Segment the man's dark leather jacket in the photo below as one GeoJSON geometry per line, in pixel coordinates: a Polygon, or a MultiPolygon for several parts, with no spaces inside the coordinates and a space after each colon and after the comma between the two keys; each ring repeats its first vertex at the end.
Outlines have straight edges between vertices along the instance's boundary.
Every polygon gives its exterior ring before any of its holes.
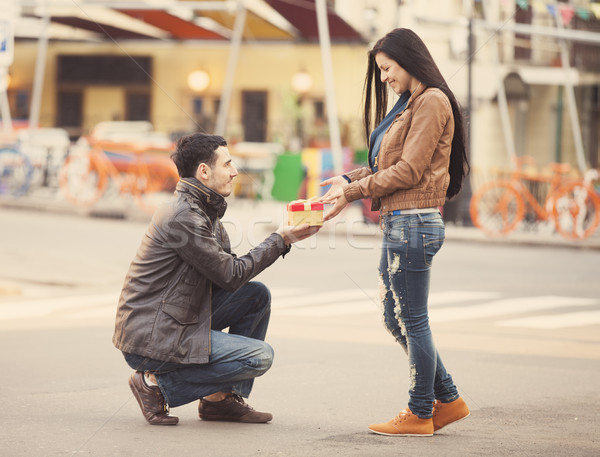
{"type": "Polygon", "coordinates": [[[247,254],[239,258],[231,252],[229,238],[220,220],[228,206],[222,196],[203,185],[196,178],[184,178],[179,181],[174,198],[155,213],[127,274],[118,305],[113,343],[121,351],[159,360],[187,364],[208,362],[210,353],[211,297],[213,286],[232,291],[238,289],[262,271],[274,263],[277,258],[288,251],[281,236],[274,233],[247,254]]]}

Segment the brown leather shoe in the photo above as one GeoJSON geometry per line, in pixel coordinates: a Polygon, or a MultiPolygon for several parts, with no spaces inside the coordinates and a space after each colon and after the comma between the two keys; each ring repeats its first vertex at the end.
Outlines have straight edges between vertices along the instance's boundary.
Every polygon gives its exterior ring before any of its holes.
{"type": "Polygon", "coordinates": [[[448,403],[443,403],[438,400],[434,401],[433,412],[433,418],[434,430],[436,431],[450,424],[464,419],[470,415],[470,412],[468,407],[463,399],[459,397],[458,399],[448,403]]]}
{"type": "Polygon", "coordinates": [[[159,387],[155,386],[148,386],[143,379],[145,373],[141,372],[136,372],[129,378],[129,385],[135,397],[138,402],[144,416],[149,423],[153,425],[176,425],[179,421],[178,417],[173,416],[169,416],[168,408],[159,387]]]}
{"type": "Polygon", "coordinates": [[[256,411],[245,402],[242,397],[236,394],[232,394],[223,400],[215,402],[208,401],[204,399],[200,399],[199,410],[199,416],[202,420],[219,421],[226,421],[250,423],[265,423],[272,420],[272,414],[269,413],[256,411]]]}

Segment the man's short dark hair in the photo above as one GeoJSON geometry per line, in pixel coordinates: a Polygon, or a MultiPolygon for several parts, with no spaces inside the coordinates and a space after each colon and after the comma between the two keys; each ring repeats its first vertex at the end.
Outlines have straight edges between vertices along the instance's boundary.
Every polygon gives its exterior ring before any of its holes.
{"type": "Polygon", "coordinates": [[[170,155],[177,168],[180,178],[195,177],[199,164],[204,163],[212,168],[215,164],[217,155],[215,153],[218,147],[227,145],[226,140],[221,136],[202,133],[197,133],[180,138],[177,142],[175,151],[170,155]]]}

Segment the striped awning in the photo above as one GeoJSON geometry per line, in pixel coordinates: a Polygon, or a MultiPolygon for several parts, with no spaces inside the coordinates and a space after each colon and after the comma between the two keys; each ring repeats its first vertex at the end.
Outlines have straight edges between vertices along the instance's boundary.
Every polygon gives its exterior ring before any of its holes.
{"type": "MultiPolygon", "coordinates": [[[[53,6],[49,3],[48,14],[55,29],[60,30],[61,34],[51,35],[50,39],[68,39],[68,29],[72,30],[74,41],[89,37],[95,41],[110,40],[227,40],[231,38],[237,14],[236,3],[229,0],[181,0],[172,3],[141,0],[112,0],[102,4],[98,2],[88,3],[83,0],[72,6],[53,6]]],[[[318,41],[318,33],[315,0],[244,0],[246,14],[243,35],[244,41],[290,41],[313,42],[318,41]]],[[[331,40],[335,42],[365,42],[360,34],[331,9],[328,9],[328,21],[331,40]]],[[[22,27],[16,26],[16,37],[31,38],[32,20],[42,17],[38,10],[21,19],[22,27]]]]}
{"type": "MultiPolygon", "coordinates": [[[[270,6],[278,12],[297,29],[305,40],[310,41],[318,41],[319,37],[317,23],[317,18],[315,0],[265,0],[270,6]]],[[[352,27],[331,9],[327,12],[330,37],[332,41],[349,41],[360,42],[364,41],[361,35],[352,27]]]]}

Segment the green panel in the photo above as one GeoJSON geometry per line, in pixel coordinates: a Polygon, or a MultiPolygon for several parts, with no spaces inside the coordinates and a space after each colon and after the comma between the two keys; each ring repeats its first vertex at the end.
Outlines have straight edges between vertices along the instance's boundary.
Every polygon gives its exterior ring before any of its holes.
{"type": "Polygon", "coordinates": [[[274,182],[271,194],[274,199],[287,202],[298,199],[298,194],[304,178],[304,169],[302,163],[302,159],[300,154],[294,154],[286,153],[278,156],[274,171],[274,182]]]}
{"type": "Polygon", "coordinates": [[[359,149],[361,150],[356,150],[354,154],[354,163],[360,165],[367,165],[368,161],[368,149],[359,149]]]}

